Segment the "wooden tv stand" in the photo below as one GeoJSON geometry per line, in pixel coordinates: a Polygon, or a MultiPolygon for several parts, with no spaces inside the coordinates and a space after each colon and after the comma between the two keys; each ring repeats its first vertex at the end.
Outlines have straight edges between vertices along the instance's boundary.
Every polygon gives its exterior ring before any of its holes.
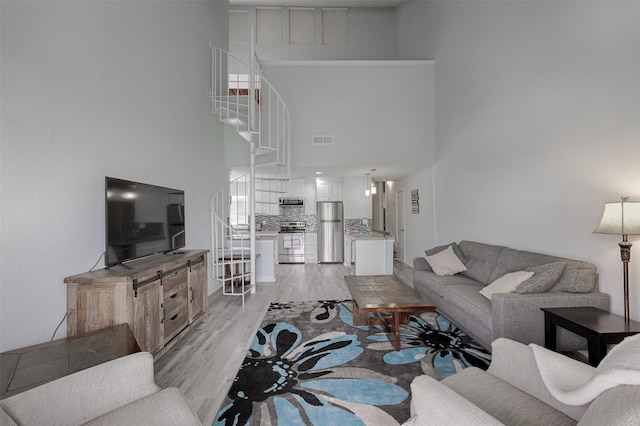
{"type": "Polygon", "coordinates": [[[67,336],[82,336],[103,328],[125,323],[129,325],[140,348],[153,354],[156,360],[198,323],[207,318],[207,295],[208,291],[207,260],[207,250],[189,250],[176,253],[160,254],[127,263],[128,268],[116,265],[108,269],[102,269],[64,278],[67,288],[67,336]]]}

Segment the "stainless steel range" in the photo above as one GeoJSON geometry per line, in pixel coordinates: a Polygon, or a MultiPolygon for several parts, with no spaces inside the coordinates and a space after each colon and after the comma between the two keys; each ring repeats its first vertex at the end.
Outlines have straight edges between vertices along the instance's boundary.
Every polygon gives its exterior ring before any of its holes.
{"type": "Polygon", "coordinates": [[[305,238],[306,222],[302,221],[281,222],[278,240],[278,263],[305,263],[305,238]]]}

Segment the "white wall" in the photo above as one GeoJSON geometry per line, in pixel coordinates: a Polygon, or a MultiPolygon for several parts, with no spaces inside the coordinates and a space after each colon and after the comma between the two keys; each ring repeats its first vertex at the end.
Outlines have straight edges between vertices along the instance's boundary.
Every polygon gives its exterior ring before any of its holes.
{"type": "Polygon", "coordinates": [[[435,161],[435,81],[433,77],[435,68],[433,61],[290,61],[286,62],[264,62],[263,67],[265,75],[281,94],[291,114],[292,122],[292,164],[296,167],[319,167],[346,166],[361,170],[362,174],[379,165],[392,166],[402,166],[404,170],[417,170],[435,161]],[[334,135],[334,145],[312,145],[313,135],[334,135]]]}
{"type": "Polygon", "coordinates": [[[372,197],[364,195],[365,185],[365,176],[363,173],[362,177],[345,177],[343,180],[343,193],[344,215],[344,219],[353,219],[372,218],[372,197]]]}
{"type": "Polygon", "coordinates": [[[422,257],[426,249],[434,246],[436,242],[436,236],[434,228],[434,211],[433,207],[434,187],[434,176],[433,167],[429,167],[399,180],[387,182],[387,229],[393,232],[396,239],[398,234],[396,225],[398,221],[397,214],[396,197],[397,191],[404,191],[405,233],[405,258],[399,260],[411,265],[413,257],[422,257]],[[412,213],[411,192],[414,188],[418,190],[419,200],[419,213],[412,213]]]}
{"type": "MultiPolygon", "coordinates": [[[[85,2],[70,1],[14,2],[2,1],[1,6],[2,99],[0,301],[0,351],[48,341],[67,310],[64,277],[90,270],[105,248],[104,221],[104,175],[183,189],[186,193],[186,236],[188,248],[210,248],[209,197],[225,182],[223,126],[211,116],[208,94],[210,83],[210,42],[225,46],[228,35],[226,12],[229,4],[205,1],[85,2]]],[[[64,337],[67,328],[64,322],[55,337],[64,337]]]]}
{"type": "MultiPolygon", "coordinates": [[[[413,2],[401,7],[398,14],[400,58],[427,58],[436,60],[438,158],[435,173],[437,243],[470,239],[592,261],[599,268],[601,289],[612,296],[611,310],[622,313],[622,270],[617,244],[620,236],[591,234],[601,216],[604,202],[617,200],[624,194],[640,201],[640,78],[640,3],[620,1],[568,2],[443,1],[439,2],[413,2]]],[[[636,247],[631,262],[631,317],[640,320],[640,253],[636,247]]]]}
{"type": "MultiPolygon", "coordinates": [[[[259,44],[255,47],[260,60],[389,60],[396,59],[396,13],[394,8],[352,8],[348,10],[348,45],[322,45],[322,8],[315,9],[316,19],[316,45],[289,45],[289,8],[282,7],[282,44],[259,44]]],[[[229,49],[232,54],[247,61],[249,56],[249,43],[234,43],[230,41],[229,49]]],[[[249,7],[233,7],[234,10],[247,10],[248,26],[256,26],[256,9],[249,7]]]]}

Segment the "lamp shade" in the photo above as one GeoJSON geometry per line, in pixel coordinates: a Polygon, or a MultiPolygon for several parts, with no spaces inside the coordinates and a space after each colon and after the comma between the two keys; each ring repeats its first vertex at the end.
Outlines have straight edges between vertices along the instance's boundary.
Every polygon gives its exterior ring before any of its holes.
{"type": "Polygon", "coordinates": [[[605,204],[604,212],[600,223],[593,233],[614,234],[640,235],[640,202],[612,202],[605,204]]]}

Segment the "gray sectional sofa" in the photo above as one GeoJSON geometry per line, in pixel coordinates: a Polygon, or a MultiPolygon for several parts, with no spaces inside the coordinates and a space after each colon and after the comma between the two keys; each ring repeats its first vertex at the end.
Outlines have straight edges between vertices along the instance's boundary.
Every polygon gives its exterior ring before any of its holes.
{"type": "MultiPolygon", "coordinates": [[[[544,346],[544,316],[541,307],[564,307],[591,306],[609,311],[609,295],[597,291],[598,276],[595,265],[586,262],[519,250],[506,247],[469,241],[463,241],[433,248],[424,252],[428,256],[434,255],[451,246],[454,252],[467,269],[454,275],[444,276],[436,275],[425,258],[414,258],[414,288],[436,304],[438,311],[456,324],[487,349],[491,348],[491,342],[500,337],[504,337],[527,344],[532,342],[544,346]],[[492,295],[491,300],[479,293],[481,289],[508,273],[529,270],[535,271],[534,277],[546,277],[546,268],[550,270],[562,262],[564,267],[550,289],[530,287],[527,293],[497,293],[492,295]]],[[[559,350],[586,349],[586,340],[563,329],[559,329],[557,335],[559,350]]]]}

